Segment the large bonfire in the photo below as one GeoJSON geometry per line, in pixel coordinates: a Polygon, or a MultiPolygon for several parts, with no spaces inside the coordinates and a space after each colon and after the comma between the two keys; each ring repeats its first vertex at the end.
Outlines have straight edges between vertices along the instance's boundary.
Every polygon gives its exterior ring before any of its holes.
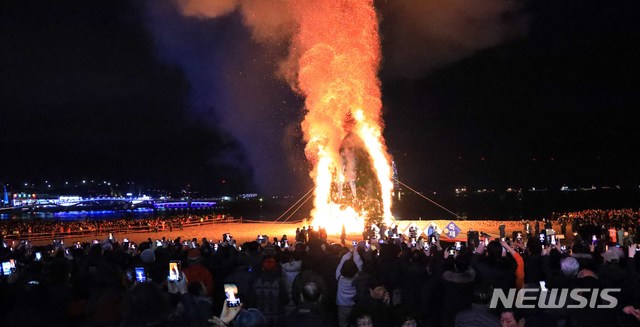
{"type": "Polygon", "coordinates": [[[381,104],[380,82],[377,77],[381,57],[377,18],[372,0],[325,0],[309,2],[305,1],[290,2],[290,9],[296,18],[297,31],[294,35],[289,60],[297,67],[296,84],[298,91],[305,96],[306,115],[302,125],[306,143],[305,153],[312,165],[311,175],[315,183],[315,197],[312,215],[314,225],[323,226],[331,233],[339,232],[344,224],[349,232],[362,231],[366,222],[379,223],[384,222],[388,224],[392,218],[391,211],[392,189],[390,160],[382,137],[381,104]]]}
{"type": "Polygon", "coordinates": [[[282,63],[281,70],[295,90],[304,96],[306,115],[302,125],[306,143],[305,153],[312,166],[311,176],[315,183],[313,225],[325,227],[331,233],[339,232],[344,224],[349,233],[362,231],[366,222],[389,223],[392,218],[391,211],[392,188],[390,160],[382,136],[380,81],[377,77],[381,56],[377,17],[372,0],[178,0],[183,14],[202,17],[218,17],[241,8],[245,24],[252,28],[255,39],[261,42],[278,43],[288,37],[292,38],[288,58],[282,63]]]}

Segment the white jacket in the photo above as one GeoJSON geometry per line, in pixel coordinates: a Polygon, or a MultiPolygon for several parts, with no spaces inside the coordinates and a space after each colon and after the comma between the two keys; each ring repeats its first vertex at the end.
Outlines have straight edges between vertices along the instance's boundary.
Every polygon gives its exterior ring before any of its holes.
{"type": "Polygon", "coordinates": [[[356,250],[353,255],[351,252],[346,253],[342,258],[336,270],[336,277],[338,284],[336,299],[336,304],[339,306],[351,306],[355,305],[354,298],[356,294],[356,288],[353,284],[353,280],[356,278],[347,278],[341,275],[340,271],[345,262],[353,257],[353,259],[359,271],[361,271],[363,262],[356,250]]]}

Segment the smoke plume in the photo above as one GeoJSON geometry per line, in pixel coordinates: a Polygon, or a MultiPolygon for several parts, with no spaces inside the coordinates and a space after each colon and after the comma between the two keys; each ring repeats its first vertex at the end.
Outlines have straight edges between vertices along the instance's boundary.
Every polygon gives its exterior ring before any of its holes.
{"type": "MultiPolygon", "coordinates": [[[[381,22],[382,41],[384,58],[383,73],[385,77],[398,78],[418,78],[436,69],[455,62],[484,49],[501,44],[525,33],[528,25],[528,17],[524,2],[507,0],[393,0],[374,0],[381,22]]],[[[244,24],[251,29],[254,41],[271,46],[281,46],[289,41],[296,28],[291,9],[292,0],[178,0],[182,14],[202,18],[213,18],[226,15],[239,8],[242,14],[244,24]]],[[[294,61],[288,60],[280,69],[279,74],[292,81],[291,72],[296,70],[294,61]]]]}
{"type": "Polygon", "coordinates": [[[420,77],[436,69],[455,62],[479,51],[500,44],[526,32],[528,24],[528,18],[522,1],[500,0],[403,0],[397,1],[377,0],[376,5],[382,17],[381,29],[383,36],[383,53],[385,60],[383,67],[383,73],[385,77],[415,78],[420,77]]]}

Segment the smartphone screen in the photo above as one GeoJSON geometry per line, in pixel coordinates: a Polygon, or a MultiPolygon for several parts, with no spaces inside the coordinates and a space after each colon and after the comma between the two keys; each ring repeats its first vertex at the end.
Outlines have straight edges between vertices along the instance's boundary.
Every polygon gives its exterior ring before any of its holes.
{"type": "Polygon", "coordinates": [[[550,240],[551,245],[556,245],[556,237],[555,235],[551,235],[551,242],[550,240]]]}
{"type": "Polygon", "coordinates": [[[449,255],[455,255],[455,248],[450,248],[449,251],[449,255]]]}
{"type": "Polygon", "coordinates": [[[143,283],[147,281],[147,279],[146,273],[144,267],[135,267],[135,277],[137,282],[142,283],[143,283]]]}
{"type": "Polygon", "coordinates": [[[36,252],[35,255],[35,259],[36,261],[40,261],[42,259],[41,252],[36,252]]]}
{"type": "Polygon", "coordinates": [[[180,262],[178,261],[171,261],[169,264],[169,275],[168,280],[171,281],[179,281],[181,276],[180,271],[180,262]]]}
{"type": "Polygon", "coordinates": [[[352,246],[356,247],[357,245],[357,241],[352,241],[352,246]]]}
{"type": "Polygon", "coordinates": [[[6,261],[8,262],[2,262],[2,269],[3,275],[8,276],[12,274],[11,266],[10,262],[6,261]]]}
{"type": "Polygon", "coordinates": [[[9,261],[10,265],[10,268],[14,269],[16,268],[15,261],[14,259],[10,259],[9,261]]]}
{"type": "Polygon", "coordinates": [[[596,243],[597,239],[597,238],[594,234],[592,237],[592,243],[596,243]]]}
{"type": "Polygon", "coordinates": [[[114,234],[110,232],[109,235],[109,240],[113,240],[114,239],[113,235],[114,234]]]}
{"type": "Polygon", "coordinates": [[[456,251],[460,251],[461,249],[461,242],[457,241],[459,242],[455,242],[455,249],[456,251]]]}
{"type": "Polygon", "coordinates": [[[225,292],[227,306],[231,307],[235,307],[240,305],[240,300],[237,296],[238,290],[237,291],[237,286],[234,284],[224,284],[224,288],[225,292]]]}

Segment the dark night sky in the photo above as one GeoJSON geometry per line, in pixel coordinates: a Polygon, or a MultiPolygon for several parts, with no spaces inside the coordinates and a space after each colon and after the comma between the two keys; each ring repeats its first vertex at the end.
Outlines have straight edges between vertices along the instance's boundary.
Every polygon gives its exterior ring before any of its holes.
{"type": "MultiPolygon", "coordinates": [[[[0,30],[0,181],[18,183],[48,179],[54,181],[87,178],[136,181],[171,188],[187,184],[211,192],[261,191],[267,193],[304,193],[310,185],[297,126],[302,116],[302,100],[272,74],[284,47],[267,48],[252,41],[237,12],[217,19],[198,19],[179,16],[171,1],[35,1],[12,0],[3,2],[0,30]]],[[[640,104],[638,77],[640,73],[640,4],[636,1],[571,1],[541,0],[523,4],[520,14],[527,18],[525,31],[461,54],[433,56],[449,44],[425,41],[426,53],[408,62],[397,59],[407,33],[395,24],[403,18],[384,1],[376,1],[380,11],[384,61],[381,72],[387,145],[396,161],[401,180],[421,190],[450,190],[457,186],[482,187],[583,185],[640,184],[640,138],[636,136],[640,104]]]]}

